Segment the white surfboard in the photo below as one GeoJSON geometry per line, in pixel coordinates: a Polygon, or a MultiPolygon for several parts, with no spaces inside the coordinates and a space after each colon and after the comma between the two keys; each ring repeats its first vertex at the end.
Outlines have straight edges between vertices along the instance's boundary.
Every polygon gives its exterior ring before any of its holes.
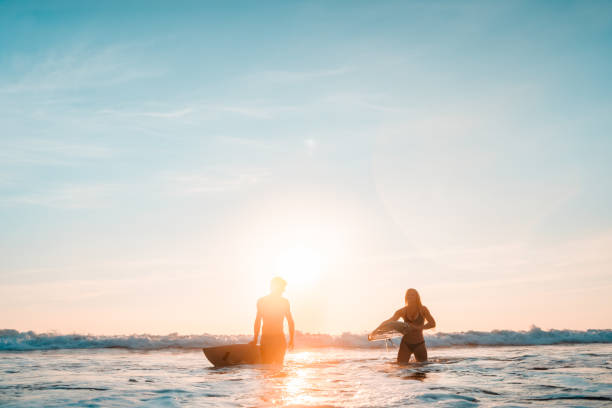
{"type": "Polygon", "coordinates": [[[396,321],[392,321],[383,323],[368,335],[368,340],[370,341],[385,340],[393,338],[400,337],[407,333],[410,327],[409,325],[403,322],[396,321]]]}

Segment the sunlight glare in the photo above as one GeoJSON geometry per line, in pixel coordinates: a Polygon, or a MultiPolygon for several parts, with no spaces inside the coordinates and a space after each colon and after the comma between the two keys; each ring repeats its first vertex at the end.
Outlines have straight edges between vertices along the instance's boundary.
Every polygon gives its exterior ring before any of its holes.
{"type": "Polygon", "coordinates": [[[293,284],[298,285],[302,285],[314,283],[319,277],[321,271],[322,261],[322,257],[320,252],[308,247],[300,245],[300,246],[291,247],[278,254],[275,265],[275,271],[278,276],[281,276],[293,284]]]}

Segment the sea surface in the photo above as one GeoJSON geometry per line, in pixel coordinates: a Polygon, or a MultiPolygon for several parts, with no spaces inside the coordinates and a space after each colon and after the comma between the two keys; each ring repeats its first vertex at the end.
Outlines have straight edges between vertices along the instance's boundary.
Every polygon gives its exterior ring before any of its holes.
{"type": "MultiPolygon", "coordinates": [[[[41,335],[0,330],[0,407],[113,407],[156,406],[162,407],[195,406],[201,407],[280,406],[389,407],[397,406],[474,407],[482,406],[525,407],[543,406],[592,407],[612,406],[612,344],[609,340],[610,331],[601,331],[587,343],[588,335],[576,344],[504,345],[462,345],[430,346],[429,351],[430,362],[399,365],[395,362],[397,348],[378,342],[369,347],[350,344],[350,336],[344,335],[345,346],[307,346],[303,335],[298,349],[287,354],[285,366],[276,368],[262,365],[215,368],[206,360],[200,348],[186,346],[186,336],[159,336],[148,343],[130,336],[118,337],[73,336],[75,343],[68,342],[70,336],[41,335]],[[112,338],[134,343],[131,347],[112,345],[112,338]],[[101,348],[97,342],[104,339],[109,343],[101,348]]],[[[216,344],[244,339],[227,336],[216,338],[216,344]]],[[[528,332],[514,332],[524,341],[528,332]]],[[[332,336],[328,338],[339,344],[344,341],[332,336]]],[[[429,343],[435,343],[436,336],[428,337],[429,343]]]]}

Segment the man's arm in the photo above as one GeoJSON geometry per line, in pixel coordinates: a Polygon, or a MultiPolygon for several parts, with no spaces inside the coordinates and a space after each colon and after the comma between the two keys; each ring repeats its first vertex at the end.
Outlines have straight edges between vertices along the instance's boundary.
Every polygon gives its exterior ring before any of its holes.
{"type": "Polygon", "coordinates": [[[257,344],[258,339],[261,326],[262,318],[262,316],[260,308],[260,303],[258,300],[257,305],[257,313],[254,324],[254,335],[253,339],[251,343],[255,345],[257,344]]]}
{"type": "Polygon", "coordinates": [[[287,307],[285,315],[286,318],[288,323],[290,336],[289,347],[289,349],[293,349],[294,345],[294,339],[295,327],[293,318],[290,309],[288,301],[287,303],[287,307]]]}

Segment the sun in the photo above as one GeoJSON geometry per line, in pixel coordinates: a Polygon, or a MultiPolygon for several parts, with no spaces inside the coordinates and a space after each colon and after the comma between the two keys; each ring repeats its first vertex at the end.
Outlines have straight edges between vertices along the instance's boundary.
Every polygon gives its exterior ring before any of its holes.
{"type": "Polygon", "coordinates": [[[301,245],[296,245],[279,252],[275,261],[275,271],[277,275],[282,277],[287,280],[290,285],[301,286],[312,284],[318,280],[320,276],[322,265],[322,254],[314,248],[301,245]]]}

